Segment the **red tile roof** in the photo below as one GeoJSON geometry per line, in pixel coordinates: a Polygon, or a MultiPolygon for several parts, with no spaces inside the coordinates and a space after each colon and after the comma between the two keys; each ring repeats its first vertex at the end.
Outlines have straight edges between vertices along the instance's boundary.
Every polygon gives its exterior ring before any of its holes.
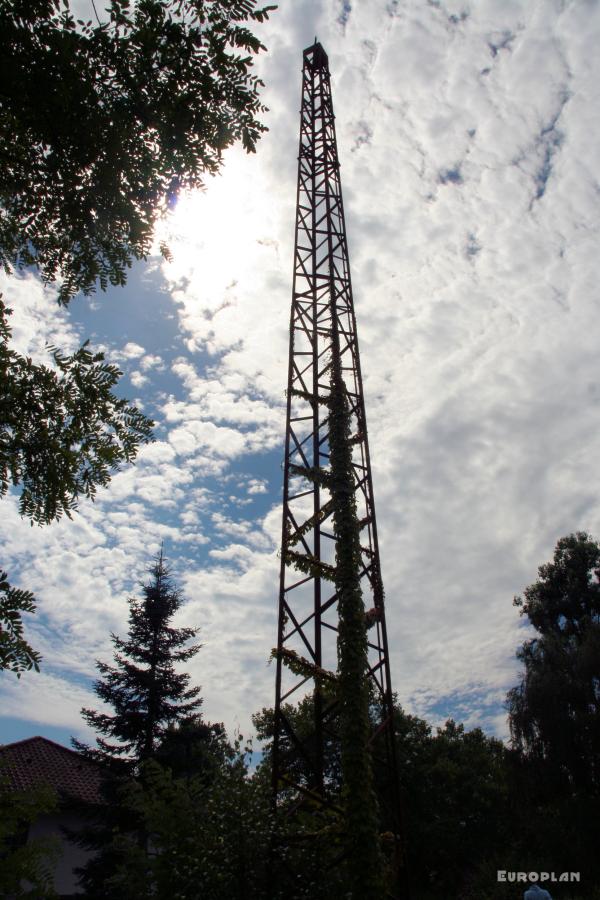
{"type": "Polygon", "coordinates": [[[26,790],[45,784],[51,786],[60,796],[74,798],[96,803],[102,803],[100,788],[102,776],[98,765],[86,759],[79,753],[42,736],[37,736],[0,747],[0,777],[8,777],[11,788],[16,791],[26,790]]]}

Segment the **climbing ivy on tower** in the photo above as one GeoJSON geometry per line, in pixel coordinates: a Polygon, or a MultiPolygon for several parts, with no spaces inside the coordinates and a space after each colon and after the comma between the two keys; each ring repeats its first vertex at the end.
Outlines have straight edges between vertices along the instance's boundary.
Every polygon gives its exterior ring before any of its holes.
{"type": "Polygon", "coordinates": [[[378,811],[374,788],[369,740],[370,736],[367,626],[360,582],[361,553],[359,520],[357,515],[350,435],[350,416],[348,396],[343,378],[337,334],[334,330],[331,367],[331,391],[329,401],[330,490],[333,508],[333,518],[336,549],[335,583],[338,597],[338,692],[340,707],[341,762],[345,819],[345,841],[347,857],[347,872],[352,889],[350,896],[362,900],[379,900],[384,895],[383,876],[383,863],[379,847],[378,811]]]}

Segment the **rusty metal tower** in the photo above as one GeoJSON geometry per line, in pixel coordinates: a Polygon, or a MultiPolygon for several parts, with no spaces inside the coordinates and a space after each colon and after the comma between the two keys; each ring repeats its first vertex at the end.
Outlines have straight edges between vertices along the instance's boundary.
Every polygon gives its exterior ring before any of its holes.
{"type": "Polygon", "coordinates": [[[337,596],[331,575],[335,562],[335,538],[332,521],[332,502],[325,481],[329,461],[328,408],[323,399],[330,392],[332,347],[335,340],[350,406],[354,489],[361,530],[361,583],[368,627],[369,670],[374,702],[382,714],[370,744],[388,808],[381,810],[383,826],[394,837],[399,889],[393,896],[404,897],[405,871],[400,837],[399,786],[393,734],[393,706],[383,592],[363,392],[327,54],[317,41],[303,53],[302,93],[285,447],[282,537],[273,754],[273,792],[276,820],[282,823],[309,809],[335,812],[340,785],[339,771],[330,759],[336,755],[336,700],[333,685],[337,666],[337,596]],[[304,711],[300,722],[293,710],[300,702],[304,711]]]}

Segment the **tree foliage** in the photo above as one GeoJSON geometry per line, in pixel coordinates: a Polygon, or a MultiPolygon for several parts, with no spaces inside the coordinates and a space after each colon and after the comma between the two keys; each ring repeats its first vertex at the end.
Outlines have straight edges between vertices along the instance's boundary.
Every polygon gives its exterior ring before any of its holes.
{"type": "MultiPolygon", "coordinates": [[[[256,8],[256,0],[109,0],[106,22],[76,20],[66,0],[7,0],[0,4],[0,265],[9,273],[28,266],[36,267],[45,283],[58,281],[59,301],[66,303],[77,293],[124,284],[131,260],[145,258],[151,247],[154,224],[178,190],[202,186],[204,176],[219,171],[223,150],[240,140],[249,153],[266,127],[257,118],[265,109],[259,101],[260,80],[252,73],[253,57],[264,47],[246,24],[264,21],[273,7],[256,8]]],[[[10,482],[21,487],[20,513],[43,525],[75,509],[79,495],[91,497],[120,464],[134,460],[139,443],[148,440],[153,423],[110,391],[122,373],[85,345],[71,357],[52,348],[55,368],[37,365],[8,348],[7,308],[0,307],[0,497],[6,493],[10,482]]],[[[5,619],[4,643],[13,626],[5,619]]]]}
{"type": "Polygon", "coordinates": [[[124,640],[113,634],[112,639],[115,648],[114,667],[100,661],[96,665],[102,677],[95,682],[95,691],[98,697],[115,710],[113,714],[83,709],[82,714],[87,723],[99,733],[95,750],[74,740],[74,745],[92,757],[107,762],[124,762],[127,769],[132,770],[140,763],[153,757],[169,726],[185,719],[201,706],[200,687],[188,687],[190,675],[176,672],[176,664],[186,662],[198,652],[200,645],[188,645],[198,632],[193,628],[174,628],[170,623],[182,602],[181,593],[175,586],[161,552],[150,569],[151,578],[143,588],[143,599],[129,598],[129,636],[124,640]]]}
{"type": "Polygon", "coordinates": [[[87,824],[71,837],[94,855],[79,872],[81,885],[89,898],[127,897],[125,882],[116,889],[125,857],[130,877],[135,869],[141,891],[149,864],[148,855],[154,839],[148,828],[145,802],[154,809],[157,772],[174,769],[183,780],[192,778],[205,785],[231,752],[222,727],[205,725],[196,713],[201,704],[199,687],[189,687],[190,674],[176,671],[177,664],[186,662],[198,652],[200,645],[188,643],[197,635],[197,629],[172,627],[171,620],[182,604],[182,594],[176,587],[161,551],[149,569],[150,579],[143,587],[142,599],[129,598],[129,628],[127,640],[112,635],[115,652],[113,666],[97,662],[101,677],[95,684],[96,695],[113,709],[113,713],[82,709],[83,718],[98,732],[95,749],[73,738],[72,744],[87,756],[102,763],[105,769],[103,785],[104,804],[97,806],[83,803],[79,811],[87,824]]]}
{"type": "Polygon", "coordinates": [[[121,464],[134,460],[140,443],[149,442],[154,423],[124,399],[120,399],[111,391],[121,374],[116,366],[105,363],[103,353],[91,354],[86,344],[70,357],[50,347],[55,367],[35,364],[7,346],[11,333],[7,318],[11,311],[0,301],[0,497],[7,493],[10,484],[21,487],[19,514],[38,524],[46,524],[66,514],[69,518],[80,496],[94,498],[97,487],[108,484],[111,475],[121,464]]]}
{"type": "Polygon", "coordinates": [[[544,763],[566,790],[600,795],[600,545],[583,531],[560,538],[555,549],[553,561],[540,567],[538,580],[524,590],[524,598],[516,597],[514,603],[529,620],[537,634],[523,643],[517,654],[524,666],[521,683],[508,693],[508,707],[513,744],[520,750],[544,763]]]}
{"type": "Polygon", "coordinates": [[[35,900],[52,900],[57,897],[53,889],[52,871],[60,852],[58,842],[52,838],[27,840],[29,825],[34,823],[40,815],[54,813],[57,807],[57,798],[50,789],[42,787],[28,791],[14,791],[0,770],[0,859],[0,896],[14,898],[31,898],[35,900]]]}
{"type": "MultiPolygon", "coordinates": [[[[513,855],[515,812],[511,805],[511,776],[510,755],[500,740],[487,736],[478,728],[469,731],[450,719],[442,728],[434,729],[424,720],[406,713],[395,703],[394,712],[394,731],[402,794],[407,862],[412,896],[422,900],[445,900],[449,897],[463,897],[475,900],[491,895],[492,881],[488,865],[490,858],[498,862],[497,868],[506,868],[511,858],[519,869],[518,854],[513,855]]],[[[318,851],[322,861],[330,861],[343,850],[343,838],[333,818],[318,832],[312,827],[312,846],[299,846],[298,837],[311,832],[307,815],[295,828],[296,844],[291,844],[295,870],[307,874],[317,869],[318,851]]],[[[386,817],[389,788],[382,734],[372,742],[374,788],[378,803],[378,832],[384,835],[389,827],[386,817]]],[[[285,713],[302,742],[310,741],[313,714],[311,698],[304,698],[296,707],[286,706],[285,713]]],[[[341,797],[341,756],[339,740],[325,743],[324,771],[333,789],[333,799],[341,797]]],[[[259,738],[265,743],[265,754],[260,768],[270,769],[274,718],[273,710],[264,709],[253,719],[259,738]]],[[[348,883],[337,885],[335,868],[323,871],[323,897],[347,897],[348,883]]],[[[297,753],[294,765],[292,748],[283,743],[287,768],[296,782],[302,779],[302,761],[297,753]]],[[[372,732],[382,717],[373,697],[369,706],[372,732]]],[[[290,892],[289,897],[322,896],[314,885],[306,894],[290,892]]],[[[340,710],[327,731],[339,731],[340,710]]],[[[325,694],[325,703],[331,699],[331,694],[325,694]]],[[[525,859],[520,844],[517,849],[525,859]]]]}
{"type": "Polygon", "coordinates": [[[165,769],[169,769],[175,778],[198,778],[207,783],[211,781],[217,771],[234,758],[235,753],[229,741],[223,723],[206,723],[201,715],[195,714],[184,718],[168,726],[162,737],[154,755],[155,760],[165,769]]]}
{"type": "Polygon", "coordinates": [[[201,186],[206,173],[217,173],[224,150],[239,140],[249,153],[266,127],[256,118],[265,110],[258,98],[262,82],[252,72],[253,56],[264,48],[246,24],[264,20],[273,6],[257,9],[255,0],[108,0],[106,23],[76,20],[65,0],[7,0],[0,5],[0,264],[8,270],[35,265],[46,283],[60,279],[59,299],[66,304],[76,292],[125,283],[127,266],[149,253],[154,223],[176,190],[201,186]]]}
{"type": "Polygon", "coordinates": [[[491,887],[487,869],[481,881],[481,873],[489,859],[499,852],[498,868],[506,868],[502,855],[506,858],[511,828],[509,801],[509,769],[507,751],[500,740],[486,736],[481,729],[466,730],[463,725],[450,720],[434,732],[425,721],[396,709],[395,716],[398,757],[404,802],[404,811],[408,850],[408,866],[415,895],[424,900],[452,897],[486,898],[491,887]]]}
{"type": "Polygon", "coordinates": [[[132,900],[142,897],[154,897],[158,900],[195,900],[199,896],[219,900],[246,900],[249,896],[258,900],[266,897],[266,870],[269,826],[268,793],[258,779],[249,777],[246,752],[238,745],[227,762],[217,767],[208,781],[196,775],[187,778],[177,777],[153,760],[144,764],[140,778],[127,784],[121,795],[122,807],[130,811],[129,821],[139,822],[141,832],[149,836],[147,844],[134,833],[114,835],[114,848],[118,862],[107,884],[108,896],[132,900]]]}
{"type": "MultiPolygon", "coordinates": [[[[92,354],[85,344],[72,356],[65,356],[57,348],[50,348],[54,363],[52,367],[35,363],[9,347],[11,332],[8,319],[11,312],[0,298],[0,497],[6,496],[10,485],[20,488],[19,513],[40,526],[60,518],[63,513],[69,517],[76,508],[80,497],[94,498],[98,486],[106,485],[115,469],[135,458],[140,444],[150,441],[154,423],[126,401],[117,397],[112,390],[121,374],[116,366],[105,363],[103,353],[92,354]]],[[[25,668],[39,670],[40,655],[24,640],[21,612],[33,612],[35,608],[33,594],[8,585],[7,575],[3,572],[0,605],[0,668],[14,671],[19,675],[25,668]]]]}
{"type": "Polygon", "coordinates": [[[7,670],[14,672],[19,679],[23,671],[33,669],[39,671],[40,654],[31,647],[23,636],[24,628],[21,614],[34,612],[35,608],[33,593],[20,589],[11,587],[7,579],[7,572],[0,572],[0,671],[7,670]]]}
{"type": "Polygon", "coordinates": [[[83,847],[96,853],[78,873],[85,896],[94,900],[154,898],[193,900],[200,895],[219,900],[264,896],[269,824],[268,793],[262,781],[248,777],[249,747],[242,747],[240,738],[232,748],[222,725],[205,723],[198,714],[189,714],[200,705],[197,688],[187,689],[189,675],[175,675],[171,662],[187,660],[199,647],[182,648],[184,643],[195,635],[195,629],[172,629],[167,623],[179,605],[179,593],[172,587],[161,555],[152,570],[152,581],[145,589],[145,601],[131,601],[129,641],[117,641],[116,668],[101,667],[105,679],[98,694],[115,707],[116,716],[99,716],[83,709],[84,718],[104,734],[121,739],[121,746],[112,746],[100,738],[98,754],[108,765],[103,787],[105,805],[81,810],[88,823],[72,837],[83,847]],[[127,768],[110,765],[127,751],[130,755],[127,768]],[[130,661],[144,662],[144,669],[130,661]]]}

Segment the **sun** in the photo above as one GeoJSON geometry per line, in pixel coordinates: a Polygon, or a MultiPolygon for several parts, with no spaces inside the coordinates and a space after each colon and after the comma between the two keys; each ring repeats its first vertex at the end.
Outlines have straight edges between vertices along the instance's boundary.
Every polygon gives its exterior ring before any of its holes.
{"type": "Polygon", "coordinates": [[[257,241],[268,240],[277,216],[277,208],[272,192],[264,189],[264,174],[256,157],[234,149],[226,155],[221,173],[207,178],[205,189],[182,192],[174,207],[158,225],[156,233],[156,242],[164,241],[168,245],[173,260],[165,265],[165,271],[171,281],[194,282],[203,299],[210,301],[211,296],[222,295],[223,288],[251,268],[257,241]]]}
{"type": "Polygon", "coordinates": [[[260,315],[265,313],[267,292],[279,274],[280,263],[279,252],[283,221],[289,226],[290,210],[281,204],[281,191],[273,189],[278,177],[271,172],[259,156],[245,154],[241,149],[233,148],[225,155],[221,174],[207,178],[204,190],[182,192],[173,208],[158,225],[155,236],[156,253],[161,240],[166,243],[172,256],[170,261],[162,260],[160,265],[171,295],[176,303],[181,329],[189,335],[186,339],[187,350],[207,349],[209,353],[224,352],[246,340],[248,334],[259,326],[260,315]]]}

